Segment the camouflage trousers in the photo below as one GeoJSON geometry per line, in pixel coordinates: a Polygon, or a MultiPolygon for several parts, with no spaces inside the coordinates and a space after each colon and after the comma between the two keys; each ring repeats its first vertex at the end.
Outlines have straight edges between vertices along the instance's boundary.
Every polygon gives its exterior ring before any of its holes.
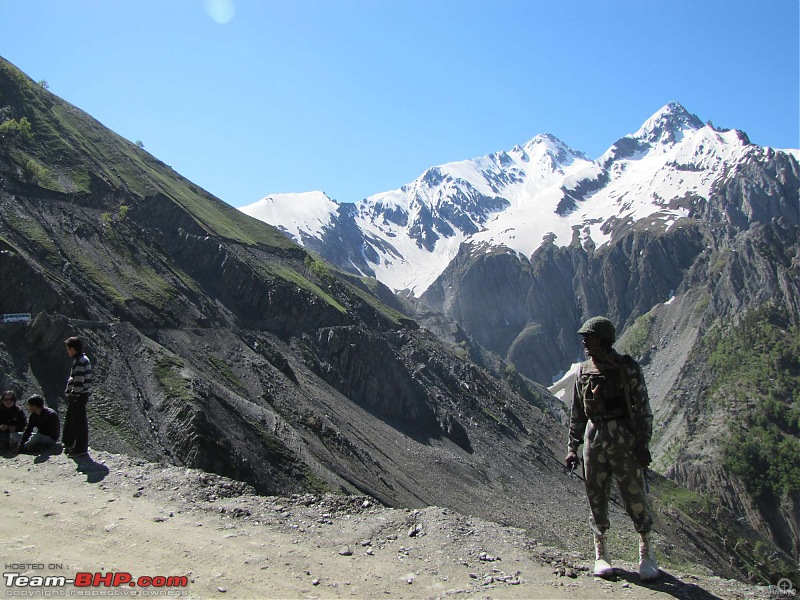
{"type": "Polygon", "coordinates": [[[643,533],[651,530],[653,522],[652,512],[645,492],[643,473],[634,455],[635,437],[627,419],[618,419],[600,422],[589,422],[585,431],[583,456],[585,471],[585,484],[591,511],[590,523],[593,531],[598,534],[603,534],[609,527],[608,507],[611,491],[612,477],[616,479],[625,508],[633,523],[637,532],[643,533]]]}

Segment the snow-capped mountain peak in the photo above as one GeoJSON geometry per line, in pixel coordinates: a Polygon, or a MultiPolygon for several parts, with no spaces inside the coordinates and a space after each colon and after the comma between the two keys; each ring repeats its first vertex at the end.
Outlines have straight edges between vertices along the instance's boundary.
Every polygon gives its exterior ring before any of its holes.
{"type": "Polygon", "coordinates": [[[648,119],[644,123],[638,131],[630,137],[634,138],[650,144],[672,145],[681,142],[687,134],[703,127],[703,123],[697,116],[690,113],[680,104],[673,101],[663,107],[648,119]]]}
{"type": "MultiPolygon", "coordinates": [[[[554,135],[545,133],[537,135],[521,147],[517,146],[514,148],[527,156],[526,162],[530,161],[542,165],[545,169],[556,170],[568,167],[578,160],[590,160],[583,153],[575,151],[554,135]]],[[[512,157],[514,152],[512,149],[512,157]]]]}
{"type": "Polygon", "coordinates": [[[595,162],[551,134],[542,134],[509,150],[429,168],[420,177],[398,189],[377,194],[353,204],[334,202],[322,193],[272,195],[241,210],[284,229],[293,238],[329,258],[342,268],[377,278],[391,288],[421,295],[454,258],[463,242],[476,249],[501,246],[528,257],[543,243],[580,244],[591,252],[634,223],[647,218],[648,227],[667,228],[679,218],[689,216],[691,199],[708,198],[716,181],[746,157],[763,149],[750,145],[745,134],[734,130],[721,131],[703,123],[677,102],[670,102],[648,119],[636,132],[619,139],[595,162]]]}
{"type": "Polygon", "coordinates": [[[673,101],[665,105],[644,122],[640,128],[634,133],[626,135],[613,144],[597,161],[606,169],[614,162],[624,159],[634,158],[655,153],[666,153],[705,126],[697,116],[690,113],[680,104],[673,101]]]}
{"type": "MultiPolygon", "coordinates": [[[[570,161],[576,157],[587,159],[583,153],[576,151],[571,148],[564,142],[557,137],[548,133],[537,135],[521,147],[522,150],[531,154],[547,154],[562,161],[570,161]]],[[[521,148],[518,145],[514,148],[521,148]]]]}

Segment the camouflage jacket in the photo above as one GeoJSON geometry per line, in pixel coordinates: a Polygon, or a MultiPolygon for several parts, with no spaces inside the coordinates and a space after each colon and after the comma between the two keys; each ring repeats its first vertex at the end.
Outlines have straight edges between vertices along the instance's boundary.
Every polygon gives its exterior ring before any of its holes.
{"type": "Polygon", "coordinates": [[[584,434],[589,420],[598,422],[611,419],[623,419],[630,420],[629,411],[625,397],[625,388],[627,388],[633,414],[633,428],[637,444],[649,444],[652,433],[652,424],[653,418],[643,374],[639,364],[629,356],[624,356],[612,350],[610,357],[614,362],[601,362],[591,358],[580,365],[575,377],[571,410],[568,450],[574,453],[583,442],[584,434]]]}

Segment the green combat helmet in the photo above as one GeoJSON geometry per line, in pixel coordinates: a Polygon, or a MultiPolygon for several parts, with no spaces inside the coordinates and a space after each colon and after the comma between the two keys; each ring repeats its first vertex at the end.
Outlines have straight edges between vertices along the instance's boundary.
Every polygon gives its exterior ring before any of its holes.
{"type": "Polygon", "coordinates": [[[615,328],[612,322],[605,317],[597,316],[589,319],[584,323],[577,333],[582,335],[587,334],[592,334],[603,340],[605,340],[612,344],[614,343],[616,339],[615,328]]]}

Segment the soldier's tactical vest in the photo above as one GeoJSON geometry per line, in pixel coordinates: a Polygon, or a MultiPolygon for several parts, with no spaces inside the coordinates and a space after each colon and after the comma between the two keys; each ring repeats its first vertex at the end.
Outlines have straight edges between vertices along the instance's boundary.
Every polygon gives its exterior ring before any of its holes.
{"type": "Polygon", "coordinates": [[[582,363],[578,384],[584,403],[584,408],[587,418],[593,421],[601,421],[629,417],[625,396],[624,379],[626,375],[624,363],[617,367],[610,367],[600,372],[591,359],[582,363]]]}

